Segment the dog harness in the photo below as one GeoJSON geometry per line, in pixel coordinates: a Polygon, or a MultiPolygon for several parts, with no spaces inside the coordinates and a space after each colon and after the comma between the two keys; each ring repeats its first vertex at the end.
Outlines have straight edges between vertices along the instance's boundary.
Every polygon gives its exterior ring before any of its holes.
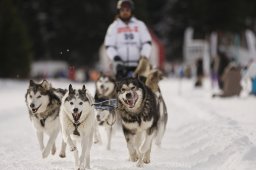
{"type": "Polygon", "coordinates": [[[43,128],[45,126],[45,122],[46,118],[42,119],[40,119],[40,123],[43,128]]]}
{"type": "Polygon", "coordinates": [[[99,101],[101,102],[96,102],[93,104],[91,105],[94,105],[96,110],[107,110],[111,111],[117,107],[117,100],[115,99],[108,99],[110,100],[99,101]]]}
{"type": "Polygon", "coordinates": [[[80,136],[80,134],[77,129],[78,127],[81,123],[73,123],[73,124],[75,128],[74,132],[72,133],[75,135],[80,136]]]}

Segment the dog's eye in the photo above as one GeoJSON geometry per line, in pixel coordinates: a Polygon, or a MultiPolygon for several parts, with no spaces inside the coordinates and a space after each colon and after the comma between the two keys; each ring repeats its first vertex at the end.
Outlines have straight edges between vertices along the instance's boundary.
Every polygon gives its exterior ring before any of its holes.
{"type": "Polygon", "coordinates": [[[32,95],[29,95],[30,98],[32,98],[32,95]]]}
{"type": "Polygon", "coordinates": [[[84,102],[80,102],[79,105],[82,105],[83,103],[84,102]]]}
{"type": "Polygon", "coordinates": [[[121,92],[125,92],[125,89],[123,88],[121,88],[121,92]]]}
{"type": "Polygon", "coordinates": [[[70,102],[71,105],[73,105],[73,102],[70,102]]]}
{"type": "Polygon", "coordinates": [[[41,98],[41,95],[40,95],[36,98],[41,98]]]}
{"type": "Polygon", "coordinates": [[[130,90],[135,90],[135,86],[134,86],[130,88],[132,89],[130,90]]]}

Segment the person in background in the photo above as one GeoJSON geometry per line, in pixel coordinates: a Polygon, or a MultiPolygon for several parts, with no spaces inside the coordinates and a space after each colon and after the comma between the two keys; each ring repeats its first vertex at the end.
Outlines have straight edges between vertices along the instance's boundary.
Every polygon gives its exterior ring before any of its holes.
{"type": "Polygon", "coordinates": [[[224,71],[223,75],[222,75],[221,79],[223,83],[223,89],[221,94],[213,94],[213,97],[219,96],[222,97],[226,97],[239,96],[242,89],[240,82],[241,80],[241,69],[235,62],[231,62],[226,68],[224,71]]]}
{"type": "Polygon", "coordinates": [[[230,59],[228,57],[225,52],[221,51],[219,51],[218,54],[218,62],[214,63],[217,64],[217,77],[219,88],[219,89],[223,90],[224,86],[223,81],[221,77],[222,77],[226,68],[229,64],[230,63],[230,59]]]}
{"type": "Polygon", "coordinates": [[[109,57],[113,64],[113,68],[116,75],[116,79],[121,79],[128,76],[131,76],[133,71],[136,69],[140,57],[145,57],[149,58],[151,53],[151,37],[149,32],[145,24],[140,20],[136,18],[133,13],[134,11],[134,4],[132,0],[119,0],[117,3],[117,17],[111,25],[109,26],[106,34],[104,43],[108,57],[109,57]]]}
{"type": "Polygon", "coordinates": [[[251,82],[251,87],[250,94],[255,95],[256,95],[256,61],[252,59],[250,62],[248,67],[243,77],[243,81],[246,82],[248,81],[246,80],[250,80],[251,82]]]}
{"type": "Polygon", "coordinates": [[[203,67],[203,60],[201,57],[197,59],[196,62],[196,78],[195,87],[200,87],[202,86],[202,82],[204,74],[203,67]]]}

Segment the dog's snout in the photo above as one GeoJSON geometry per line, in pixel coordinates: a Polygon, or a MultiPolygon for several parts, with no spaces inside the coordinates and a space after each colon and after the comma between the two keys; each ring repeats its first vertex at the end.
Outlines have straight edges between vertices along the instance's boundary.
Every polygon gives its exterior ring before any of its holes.
{"type": "Polygon", "coordinates": [[[130,92],[126,94],[126,98],[128,98],[128,99],[132,97],[132,94],[130,92]]]}
{"type": "Polygon", "coordinates": [[[31,108],[34,108],[35,106],[34,102],[33,104],[32,102],[30,105],[31,108]]]}
{"type": "Polygon", "coordinates": [[[74,108],[73,110],[75,113],[78,112],[78,108],[74,108]]]}

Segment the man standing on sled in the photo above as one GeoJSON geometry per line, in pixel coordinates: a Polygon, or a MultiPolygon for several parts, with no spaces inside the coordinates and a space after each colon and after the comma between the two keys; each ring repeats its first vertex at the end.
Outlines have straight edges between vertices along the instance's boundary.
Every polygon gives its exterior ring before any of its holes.
{"type": "Polygon", "coordinates": [[[151,37],[147,28],[145,24],[141,21],[134,17],[133,13],[134,9],[134,4],[132,0],[119,0],[117,4],[117,17],[113,23],[109,27],[107,31],[104,43],[108,57],[110,58],[113,64],[116,76],[116,79],[120,79],[131,76],[133,71],[136,69],[140,57],[145,57],[149,58],[151,51],[151,37]]]}

